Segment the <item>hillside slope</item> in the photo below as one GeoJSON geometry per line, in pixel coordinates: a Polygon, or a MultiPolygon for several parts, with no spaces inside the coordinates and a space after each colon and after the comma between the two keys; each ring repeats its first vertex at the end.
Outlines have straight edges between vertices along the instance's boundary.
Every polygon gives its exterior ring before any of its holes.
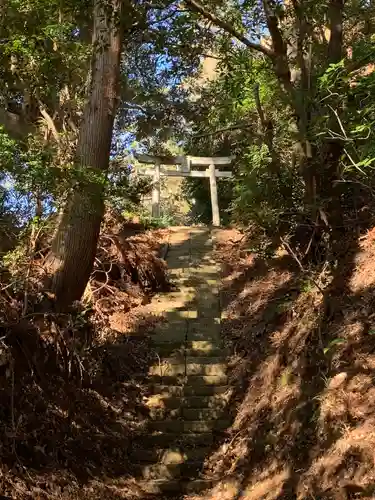
{"type": "Polygon", "coordinates": [[[223,315],[223,332],[231,353],[231,379],[236,391],[232,401],[236,417],[227,440],[209,460],[212,472],[224,478],[211,493],[200,498],[220,500],[259,500],[294,499],[347,500],[357,498],[369,500],[375,498],[375,378],[375,305],[374,230],[356,242],[349,242],[335,273],[327,277],[323,268],[318,282],[311,281],[287,252],[281,251],[273,259],[265,260],[248,251],[251,242],[232,230],[219,233],[217,253],[223,261],[225,270],[222,287],[223,315]]]}

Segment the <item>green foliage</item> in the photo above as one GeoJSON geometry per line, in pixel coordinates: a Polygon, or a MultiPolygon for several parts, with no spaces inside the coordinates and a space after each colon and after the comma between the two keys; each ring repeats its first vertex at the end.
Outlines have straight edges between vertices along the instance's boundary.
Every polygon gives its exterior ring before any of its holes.
{"type": "Polygon", "coordinates": [[[13,139],[12,140],[2,126],[0,126],[0,172],[3,173],[10,170],[15,160],[15,156],[17,148],[16,143],[13,139]]]}
{"type": "MultiPolygon", "coordinates": [[[[0,105],[9,109],[32,127],[15,139],[0,128],[0,166],[3,178],[10,176],[14,190],[28,200],[28,217],[33,218],[37,201],[48,199],[49,206],[57,207],[66,199],[66,193],[88,183],[104,186],[107,202],[122,212],[143,213],[139,206],[142,197],[150,192],[150,179],[133,176],[123,165],[134,150],[162,153],[187,153],[195,155],[236,155],[233,181],[219,180],[218,185],[222,223],[256,224],[266,238],[280,232],[292,232],[310,207],[305,202],[306,184],[295,148],[299,135],[290,95],[282,89],[275,73],[275,66],[270,59],[239,44],[221,30],[214,31],[194,12],[180,9],[176,3],[154,8],[146,2],[127,3],[123,20],[126,49],[122,62],[120,100],[114,140],[114,158],[107,178],[100,172],[76,166],[74,156],[86,88],[90,83],[88,76],[91,51],[91,4],[87,1],[10,0],[3,9],[0,25],[0,105]],[[199,71],[202,59],[211,52],[218,62],[208,81],[203,81],[199,71]],[[254,88],[259,88],[259,98],[264,116],[272,131],[271,143],[261,125],[254,88]],[[57,138],[48,121],[48,115],[56,126],[57,138]]],[[[348,204],[360,182],[371,192],[373,188],[375,157],[373,134],[375,117],[375,76],[351,69],[351,62],[372,61],[375,53],[373,36],[365,31],[359,33],[348,17],[344,43],[352,48],[352,61],[345,58],[335,64],[327,66],[325,41],[317,37],[308,41],[311,60],[309,92],[305,92],[299,75],[292,84],[308,115],[308,138],[312,146],[314,171],[325,185],[327,167],[326,146],[328,142],[340,142],[344,147],[339,160],[337,184],[344,187],[338,196],[348,204]]],[[[224,3],[208,1],[206,6],[255,41],[265,36],[265,18],[261,5],[253,1],[224,3]]],[[[186,179],[183,189],[185,198],[190,204],[192,221],[209,223],[212,219],[208,181],[200,179],[186,179]]],[[[292,46],[298,25],[294,12],[286,5],[275,7],[286,43],[292,46]]],[[[320,30],[327,21],[327,5],[320,2],[306,6],[303,13],[306,23],[320,30]]],[[[374,13],[364,5],[350,2],[345,7],[350,16],[366,23],[374,13]]],[[[324,208],[323,196],[330,200],[331,179],[327,179],[327,193],[322,188],[315,205],[324,208]]],[[[174,217],[172,207],[165,207],[164,217],[174,217]]],[[[290,69],[298,68],[298,61],[290,57],[290,69]]],[[[266,252],[270,247],[264,238],[259,245],[266,252]]]]}
{"type": "Polygon", "coordinates": [[[324,354],[328,354],[335,346],[346,344],[347,341],[345,339],[341,338],[337,338],[333,340],[332,340],[327,347],[323,349],[324,354]]]}
{"type": "MultiPolygon", "coordinates": [[[[212,224],[212,213],[210,191],[209,180],[200,178],[196,179],[192,178],[185,178],[183,184],[182,189],[183,195],[188,202],[190,207],[189,217],[192,223],[197,223],[212,224]]],[[[220,210],[221,224],[225,225],[229,223],[231,217],[229,211],[230,205],[233,195],[233,184],[231,180],[227,179],[218,179],[217,182],[218,195],[220,202],[220,210]]]]}
{"type": "MultiPolygon", "coordinates": [[[[11,0],[1,7],[0,34],[0,113],[3,106],[21,118],[15,129],[9,131],[18,141],[5,143],[6,135],[0,137],[0,164],[11,177],[11,188],[20,198],[25,218],[32,217],[37,201],[48,199],[48,208],[62,205],[70,191],[88,183],[104,185],[107,201],[121,211],[135,210],[141,199],[150,189],[150,180],[131,177],[125,168],[122,172],[112,163],[108,179],[100,172],[77,166],[74,157],[86,88],[90,83],[89,67],[91,54],[92,2],[71,0],[62,3],[57,0],[11,0]],[[56,128],[58,139],[51,126],[51,120],[56,128]]],[[[170,139],[184,132],[184,120],[180,119],[187,109],[185,98],[189,92],[178,83],[195,71],[199,64],[199,56],[203,46],[208,49],[212,36],[208,27],[197,26],[191,13],[182,11],[173,5],[165,9],[152,8],[146,3],[126,4],[122,21],[127,50],[122,62],[121,87],[120,92],[121,98],[114,139],[117,161],[136,148],[145,147],[151,151],[162,152],[170,139]],[[137,136],[138,144],[130,144],[137,136]]]]}
{"type": "Polygon", "coordinates": [[[175,225],[175,221],[171,215],[166,214],[159,217],[153,217],[148,215],[144,215],[140,217],[140,221],[143,226],[147,229],[151,229],[166,228],[175,225]]]}
{"type": "MultiPolygon", "coordinates": [[[[232,169],[235,178],[229,182],[219,182],[219,198],[222,217],[225,223],[232,221],[245,225],[255,223],[265,230],[268,235],[273,235],[287,219],[292,222],[297,219],[302,206],[303,184],[290,165],[291,161],[292,134],[289,115],[285,107],[282,96],[271,67],[266,59],[249,56],[249,52],[237,46],[228,53],[224,52],[219,64],[216,78],[205,87],[198,102],[199,116],[194,130],[198,135],[198,139],[193,137],[188,147],[191,154],[212,155],[235,155],[236,159],[232,169]],[[266,145],[260,125],[255,96],[255,87],[259,88],[259,96],[264,113],[273,125],[273,151],[266,145]]],[[[198,221],[207,222],[211,220],[210,198],[208,184],[200,180],[188,179],[185,184],[185,193],[188,200],[196,199],[196,205],[192,207],[198,221]]],[[[264,240],[261,245],[263,250],[270,249],[264,240]]]]}
{"type": "Polygon", "coordinates": [[[271,232],[275,230],[278,223],[278,219],[282,212],[282,205],[278,203],[279,200],[276,192],[274,180],[269,168],[271,160],[268,149],[265,145],[259,146],[254,145],[249,147],[244,159],[247,160],[243,165],[236,178],[235,195],[232,206],[235,219],[245,225],[254,221],[271,232]]]}
{"type": "Polygon", "coordinates": [[[375,120],[375,73],[368,69],[366,61],[373,59],[375,52],[375,44],[370,40],[365,41],[361,40],[353,45],[353,53],[360,61],[363,57],[364,63],[358,65],[359,69],[351,70],[352,61],[343,60],[336,64],[329,67],[319,79],[318,89],[321,101],[320,105],[324,110],[316,121],[315,126],[317,148],[325,141],[333,139],[342,145],[342,152],[338,166],[340,179],[337,184],[340,188],[343,208],[349,213],[362,204],[368,203],[372,197],[372,191],[375,186],[375,172],[374,168],[375,156],[374,126],[375,120]]]}
{"type": "Polygon", "coordinates": [[[301,283],[300,288],[301,292],[308,293],[312,292],[316,287],[314,283],[310,279],[306,279],[301,283]]]}
{"type": "Polygon", "coordinates": [[[121,213],[132,212],[135,214],[139,214],[141,210],[140,206],[142,197],[149,194],[152,188],[152,184],[149,178],[138,176],[131,176],[124,174],[115,177],[110,174],[106,187],[106,198],[107,202],[121,213]]]}

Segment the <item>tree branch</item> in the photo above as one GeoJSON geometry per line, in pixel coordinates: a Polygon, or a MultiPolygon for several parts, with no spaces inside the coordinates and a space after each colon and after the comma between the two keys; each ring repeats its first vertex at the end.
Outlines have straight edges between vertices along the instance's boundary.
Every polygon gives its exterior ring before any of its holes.
{"type": "Polygon", "coordinates": [[[344,0],[331,0],[329,4],[328,13],[329,21],[330,37],[328,45],[328,64],[336,63],[340,61],[342,57],[343,37],[343,18],[344,0]]]}
{"type": "Polygon", "coordinates": [[[278,24],[278,19],[273,10],[268,0],[262,0],[263,7],[269,32],[271,36],[274,54],[274,67],[276,75],[287,91],[291,94],[293,94],[293,88],[290,77],[290,70],[287,55],[287,48],[278,24]]]}
{"type": "Polygon", "coordinates": [[[128,102],[124,102],[123,104],[122,102],[122,107],[127,109],[130,110],[137,110],[142,112],[147,115],[151,115],[152,113],[150,109],[148,109],[141,105],[140,104],[128,102]]]}
{"type": "Polygon", "coordinates": [[[296,17],[297,33],[296,58],[301,72],[301,85],[302,89],[307,90],[309,87],[309,72],[308,72],[304,53],[305,47],[305,42],[307,31],[307,26],[305,18],[303,15],[303,7],[302,2],[298,2],[297,0],[292,0],[293,9],[296,17]]]}
{"type": "Polygon", "coordinates": [[[266,129],[266,122],[263,110],[261,105],[259,91],[259,85],[257,82],[254,87],[254,97],[258,114],[260,119],[261,125],[264,132],[266,129]]]}
{"type": "Polygon", "coordinates": [[[254,87],[254,97],[258,114],[260,121],[263,134],[263,140],[268,148],[271,158],[271,167],[273,172],[279,177],[281,185],[282,187],[282,179],[280,169],[280,162],[275,150],[273,143],[274,138],[274,134],[272,121],[267,119],[265,115],[261,104],[259,90],[259,85],[257,82],[254,87]]]}
{"type": "Polygon", "coordinates": [[[232,25],[223,20],[218,17],[213,13],[205,8],[198,0],[185,0],[185,4],[186,4],[194,11],[199,13],[206,19],[210,21],[218,27],[222,29],[227,33],[241,42],[246,46],[251,49],[260,52],[269,57],[272,58],[274,57],[274,52],[270,49],[260,44],[253,42],[240,32],[232,25]]]}
{"type": "Polygon", "coordinates": [[[224,132],[238,130],[243,130],[251,128],[251,125],[247,123],[238,123],[240,124],[236,124],[227,127],[221,128],[212,132],[205,133],[194,135],[193,138],[200,139],[198,138],[203,138],[219,134],[224,132]]]}
{"type": "Polygon", "coordinates": [[[54,121],[45,108],[45,107],[40,100],[38,100],[39,108],[40,112],[44,119],[46,123],[48,128],[51,132],[57,144],[60,144],[60,137],[56,127],[54,121]]]}

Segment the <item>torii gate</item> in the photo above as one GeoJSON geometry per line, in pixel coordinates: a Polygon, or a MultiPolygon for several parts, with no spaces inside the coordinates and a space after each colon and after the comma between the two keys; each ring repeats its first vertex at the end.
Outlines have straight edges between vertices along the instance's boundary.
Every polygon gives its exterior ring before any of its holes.
{"type": "Polygon", "coordinates": [[[183,156],[168,157],[162,156],[155,156],[144,154],[135,156],[140,163],[153,164],[155,168],[144,170],[137,170],[140,174],[153,176],[152,207],[152,216],[157,218],[160,214],[160,176],[175,177],[208,177],[210,180],[210,186],[213,226],[220,226],[220,216],[218,200],[217,183],[216,178],[228,178],[232,177],[232,172],[226,171],[221,171],[216,169],[216,165],[230,165],[235,157],[205,157],[183,156]],[[176,165],[176,171],[169,171],[161,169],[161,165],[176,165]],[[192,166],[198,167],[201,166],[207,166],[206,170],[191,170],[192,166]]]}

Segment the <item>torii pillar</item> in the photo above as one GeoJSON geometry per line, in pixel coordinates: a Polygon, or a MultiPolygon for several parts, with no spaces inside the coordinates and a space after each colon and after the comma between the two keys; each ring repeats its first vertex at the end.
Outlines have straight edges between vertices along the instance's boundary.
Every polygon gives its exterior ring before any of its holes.
{"type": "Polygon", "coordinates": [[[213,226],[220,226],[220,216],[217,186],[217,178],[228,178],[232,177],[232,172],[216,170],[216,165],[228,165],[233,161],[234,157],[203,157],[181,156],[172,157],[144,155],[137,155],[137,159],[142,163],[153,164],[155,169],[137,170],[140,174],[153,176],[152,207],[152,213],[153,217],[160,217],[160,176],[175,177],[208,177],[210,184],[210,191],[212,211],[212,220],[213,226]],[[166,165],[175,165],[178,170],[174,171],[161,169],[161,164],[166,165]],[[191,166],[204,166],[209,167],[204,170],[191,170],[191,166]]]}

